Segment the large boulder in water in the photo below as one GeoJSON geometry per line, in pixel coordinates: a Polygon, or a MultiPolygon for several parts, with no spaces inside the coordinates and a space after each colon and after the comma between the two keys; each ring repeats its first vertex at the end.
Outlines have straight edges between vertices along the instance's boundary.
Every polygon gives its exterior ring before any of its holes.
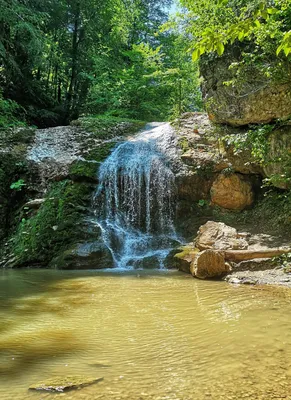
{"type": "Polygon", "coordinates": [[[212,204],[217,205],[222,208],[233,210],[242,210],[249,206],[253,205],[254,199],[254,194],[252,184],[248,178],[243,175],[234,173],[229,175],[220,174],[214,182],[210,191],[212,204]]]}
{"type": "Polygon", "coordinates": [[[192,275],[200,279],[203,279],[219,277],[229,272],[230,268],[228,263],[225,263],[224,254],[223,252],[211,250],[206,250],[197,254],[191,264],[190,270],[192,275]]]}

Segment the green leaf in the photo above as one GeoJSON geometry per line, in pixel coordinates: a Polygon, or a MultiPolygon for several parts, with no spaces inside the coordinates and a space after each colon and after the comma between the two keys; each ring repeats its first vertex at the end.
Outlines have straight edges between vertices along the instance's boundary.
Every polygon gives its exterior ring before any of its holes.
{"type": "Polygon", "coordinates": [[[272,15],[277,13],[279,11],[275,8],[268,8],[267,10],[268,14],[272,15]]]}
{"type": "Polygon", "coordinates": [[[283,49],[282,44],[277,48],[276,53],[277,57],[278,56],[282,50],[283,49]]]}
{"type": "Polygon", "coordinates": [[[222,42],[218,42],[220,43],[217,43],[217,52],[220,57],[224,52],[224,48],[225,50],[224,44],[222,42]]]}
{"type": "Polygon", "coordinates": [[[198,60],[200,56],[200,52],[199,49],[195,49],[192,55],[192,59],[194,62],[198,60]]]}
{"type": "Polygon", "coordinates": [[[241,42],[243,40],[245,35],[244,36],[244,31],[240,31],[238,35],[238,38],[241,42]]]}

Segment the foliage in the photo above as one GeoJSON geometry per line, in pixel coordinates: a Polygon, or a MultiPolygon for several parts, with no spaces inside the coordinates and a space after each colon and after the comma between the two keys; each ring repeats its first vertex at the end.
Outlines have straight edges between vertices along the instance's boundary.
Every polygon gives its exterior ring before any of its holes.
{"type": "Polygon", "coordinates": [[[246,227],[252,226],[254,229],[259,228],[261,232],[267,232],[270,234],[282,236],[286,234],[287,238],[291,233],[291,192],[273,188],[269,188],[265,192],[263,196],[259,198],[255,205],[252,209],[246,210],[239,213],[224,212],[220,209],[214,209],[213,213],[216,220],[224,222],[230,225],[241,226],[242,231],[246,227]]]}
{"type": "MultiPolygon", "coordinates": [[[[143,0],[53,0],[49,1],[41,0],[0,0],[1,11],[0,20],[0,86],[6,99],[10,99],[16,102],[3,103],[0,98],[0,107],[13,108],[17,103],[24,107],[26,120],[40,127],[60,125],[78,117],[80,113],[97,114],[108,112],[112,115],[142,119],[164,119],[173,114],[179,112],[190,103],[193,107],[197,107],[194,97],[199,98],[199,92],[197,88],[197,67],[191,63],[190,55],[185,53],[184,36],[179,30],[169,33],[161,32],[159,27],[169,19],[167,11],[173,0],[155,0],[150,2],[143,0]],[[189,94],[193,88],[193,95],[189,94]]],[[[0,123],[5,126],[11,122],[9,116],[0,123]]]]}
{"type": "Polygon", "coordinates": [[[268,160],[269,148],[269,138],[270,134],[274,129],[276,125],[269,125],[268,124],[264,125],[253,126],[246,132],[242,133],[238,133],[230,135],[225,135],[222,140],[228,145],[232,145],[234,148],[234,155],[246,149],[250,150],[253,160],[262,165],[266,164],[268,160]]]}
{"type": "Polygon", "coordinates": [[[250,0],[252,1],[238,0],[233,1],[225,0],[181,0],[181,4],[188,8],[189,12],[186,15],[188,26],[188,30],[193,36],[194,49],[193,54],[193,59],[195,60],[205,53],[212,52],[216,52],[220,56],[224,53],[226,44],[241,41],[251,40],[258,46],[269,46],[263,42],[269,42],[274,44],[273,54],[279,56],[282,51],[287,57],[291,51],[290,14],[290,0],[250,0]]]}
{"type": "Polygon", "coordinates": [[[18,191],[22,190],[23,187],[26,186],[25,181],[22,179],[17,180],[19,181],[14,182],[10,185],[10,189],[18,191]]]}
{"type": "Polygon", "coordinates": [[[286,273],[291,273],[291,253],[286,253],[288,254],[284,254],[278,257],[274,257],[273,260],[275,265],[281,265],[286,273]]]}
{"type": "Polygon", "coordinates": [[[72,125],[80,126],[86,129],[86,131],[91,132],[95,134],[97,139],[104,140],[111,139],[117,136],[122,136],[130,134],[135,132],[145,125],[145,121],[136,120],[132,119],[115,117],[111,115],[95,115],[97,116],[84,117],[80,118],[76,121],[72,121],[72,125]]]}
{"type": "Polygon", "coordinates": [[[14,126],[20,126],[24,125],[24,122],[19,119],[22,119],[21,112],[21,108],[16,102],[9,99],[7,100],[4,99],[0,91],[0,128],[6,128],[14,126]]]}

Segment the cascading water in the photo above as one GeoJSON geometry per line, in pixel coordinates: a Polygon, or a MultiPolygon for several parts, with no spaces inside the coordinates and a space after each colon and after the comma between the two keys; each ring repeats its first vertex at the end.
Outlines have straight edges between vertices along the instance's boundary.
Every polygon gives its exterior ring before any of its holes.
{"type": "Polygon", "coordinates": [[[169,161],[173,138],[173,130],[169,124],[159,124],[154,129],[150,123],[145,130],[132,139],[118,146],[108,159],[101,166],[99,172],[99,185],[94,197],[94,206],[97,222],[101,229],[104,242],[112,253],[116,266],[123,268],[154,267],[163,265],[163,261],[177,239],[174,226],[175,200],[175,176],[171,169],[169,161]]]}

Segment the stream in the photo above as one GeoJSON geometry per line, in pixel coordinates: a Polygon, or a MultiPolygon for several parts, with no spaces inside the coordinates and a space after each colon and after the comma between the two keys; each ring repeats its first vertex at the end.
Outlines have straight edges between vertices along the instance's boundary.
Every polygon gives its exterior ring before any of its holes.
{"type": "Polygon", "coordinates": [[[290,293],[281,289],[233,286],[220,282],[195,280],[191,277],[178,272],[168,272],[164,270],[140,271],[64,271],[27,269],[23,270],[0,270],[0,400],[51,400],[55,399],[76,400],[144,400],[269,399],[291,399],[291,364],[290,293]],[[27,390],[30,385],[56,377],[66,377],[71,375],[81,375],[87,377],[103,377],[104,381],[77,391],[60,394],[34,392],[27,390]]]}

